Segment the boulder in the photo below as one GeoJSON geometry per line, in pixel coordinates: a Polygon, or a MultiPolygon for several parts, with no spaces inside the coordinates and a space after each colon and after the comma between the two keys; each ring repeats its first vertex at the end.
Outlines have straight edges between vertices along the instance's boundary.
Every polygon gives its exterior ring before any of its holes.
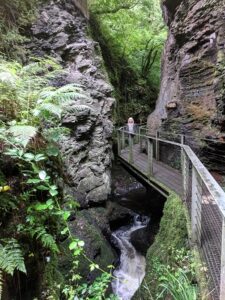
{"type": "MultiPolygon", "coordinates": [[[[107,271],[108,269],[107,267],[112,264],[116,257],[116,255],[103,235],[102,232],[109,233],[109,228],[106,217],[106,212],[104,208],[92,208],[94,209],[84,210],[78,213],[74,221],[70,222],[70,226],[71,234],[75,237],[85,242],[84,250],[87,257],[93,262],[99,265],[103,269],[107,271]]],[[[90,272],[90,261],[83,256],[80,256],[79,262],[78,273],[82,276],[82,280],[87,283],[92,281],[96,276],[101,275],[101,271],[95,270],[94,272],[90,272]]],[[[73,257],[68,249],[69,241],[67,240],[62,243],[63,252],[61,257],[59,261],[59,269],[64,276],[67,276],[71,269],[73,257]]]]}

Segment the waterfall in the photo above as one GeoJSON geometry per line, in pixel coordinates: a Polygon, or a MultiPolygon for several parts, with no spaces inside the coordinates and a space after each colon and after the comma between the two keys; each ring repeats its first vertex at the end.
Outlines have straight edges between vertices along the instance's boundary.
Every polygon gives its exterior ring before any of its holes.
{"type": "Polygon", "coordinates": [[[149,217],[137,215],[134,218],[134,222],[132,226],[128,227],[123,227],[113,233],[112,235],[116,242],[121,252],[120,259],[120,263],[119,267],[115,270],[113,274],[115,278],[112,282],[112,287],[114,294],[118,296],[119,299],[124,300],[130,300],[137,290],[145,276],[146,260],[144,256],[138,253],[130,241],[131,234],[135,231],[140,229],[146,227],[149,221],[149,217]]]}

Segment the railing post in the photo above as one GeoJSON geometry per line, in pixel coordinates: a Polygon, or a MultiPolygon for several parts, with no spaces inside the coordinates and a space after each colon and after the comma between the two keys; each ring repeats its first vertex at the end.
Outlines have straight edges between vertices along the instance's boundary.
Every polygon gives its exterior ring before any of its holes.
{"type": "Polygon", "coordinates": [[[139,138],[140,148],[140,152],[142,152],[143,148],[143,139],[141,135],[141,131],[142,129],[140,126],[139,131],[139,138]]]}
{"type": "Polygon", "coordinates": [[[187,197],[189,185],[189,175],[188,164],[188,160],[183,148],[182,147],[181,157],[182,171],[182,175],[183,191],[183,199],[186,203],[187,199],[188,201],[187,197]]]}
{"type": "Polygon", "coordinates": [[[185,135],[181,135],[181,144],[184,145],[185,143],[185,135]]]}
{"type": "MultiPolygon", "coordinates": [[[[182,162],[184,155],[184,150],[182,146],[181,149],[181,164],[184,162],[182,162]]],[[[181,145],[184,145],[185,143],[185,136],[183,135],[181,135],[181,145]]]]}
{"type": "Polygon", "coordinates": [[[152,140],[149,139],[151,138],[147,138],[147,142],[148,154],[148,176],[149,178],[153,176],[153,144],[152,140]]]}
{"type": "Polygon", "coordinates": [[[140,143],[140,142],[141,136],[140,138],[141,132],[141,126],[139,126],[138,129],[138,143],[140,143]]]}
{"type": "Polygon", "coordinates": [[[122,133],[122,137],[121,146],[123,150],[125,147],[125,133],[123,128],[122,133]]]}
{"type": "Polygon", "coordinates": [[[183,191],[183,199],[186,203],[187,199],[187,195],[189,186],[189,173],[188,160],[183,147],[185,140],[185,139],[184,135],[181,135],[181,165],[182,173],[183,191]]]}
{"type": "Polygon", "coordinates": [[[202,188],[199,184],[198,179],[198,175],[196,170],[194,166],[193,165],[192,172],[192,193],[191,212],[191,217],[192,237],[192,242],[201,245],[201,219],[202,201],[202,188]]]}
{"type": "Polygon", "coordinates": [[[133,138],[132,134],[129,134],[129,163],[132,164],[133,164],[133,138]]]}
{"type": "Polygon", "coordinates": [[[120,130],[118,130],[117,133],[117,141],[118,155],[119,157],[121,154],[121,147],[120,134],[120,130]]]}
{"type": "Polygon", "coordinates": [[[159,136],[159,131],[156,131],[156,142],[155,140],[156,146],[156,155],[155,153],[156,157],[156,161],[159,161],[159,140],[158,142],[159,136]]]}
{"type": "Polygon", "coordinates": [[[224,300],[225,298],[225,219],[223,216],[222,229],[222,234],[221,251],[221,266],[220,283],[220,300],[224,300]]]}

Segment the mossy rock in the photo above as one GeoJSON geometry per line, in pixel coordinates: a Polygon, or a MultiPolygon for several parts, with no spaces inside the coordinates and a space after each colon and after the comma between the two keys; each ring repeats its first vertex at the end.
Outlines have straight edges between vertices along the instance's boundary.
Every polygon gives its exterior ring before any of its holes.
{"type": "Polygon", "coordinates": [[[54,257],[50,257],[50,261],[45,265],[42,279],[41,284],[42,296],[45,296],[47,299],[52,300],[60,299],[60,289],[63,285],[64,281],[64,277],[60,271],[59,269],[57,256],[52,256],[54,257]]]}
{"type": "Polygon", "coordinates": [[[158,284],[156,280],[155,275],[152,271],[153,267],[153,263],[156,258],[160,263],[165,265],[169,265],[173,263],[173,249],[179,249],[187,247],[188,236],[186,212],[186,209],[181,200],[178,196],[173,194],[168,197],[166,204],[165,202],[164,213],[160,225],[160,229],[153,244],[149,249],[147,253],[146,262],[146,275],[144,280],[139,290],[136,294],[133,299],[136,300],[149,300],[152,296],[154,300],[156,289],[158,284]]]}
{"type": "MultiPolygon", "coordinates": [[[[85,254],[90,260],[99,265],[102,269],[107,270],[107,267],[112,264],[115,258],[114,252],[110,245],[103,235],[99,226],[99,219],[95,220],[96,214],[99,218],[100,209],[97,214],[87,210],[85,210],[78,213],[75,221],[70,222],[70,229],[73,236],[85,242],[85,254]]],[[[82,254],[79,258],[79,263],[78,272],[82,277],[84,282],[90,282],[94,280],[97,276],[101,274],[100,271],[96,270],[94,272],[90,272],[90,262],[82,254]]],[[[69,242],[67,239],[62,245],[63,251],[62,255],[60,259],[60,269],[65,276],[67,276],[72,268],[73,257],[70,251],[68,250],[69,242]]]]}

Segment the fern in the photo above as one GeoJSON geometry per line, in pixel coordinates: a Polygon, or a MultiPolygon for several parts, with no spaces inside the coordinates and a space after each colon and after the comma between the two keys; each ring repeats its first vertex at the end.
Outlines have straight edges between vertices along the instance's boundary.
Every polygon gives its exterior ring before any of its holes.
{"type": "Polygon", "coordinates": [[[9,85],[15,87],[17,77],[13,74],[7,71],[8,70],[3,71],[5,70],[0,70],[0,80],[1,84],[4,84],[9,85]]]}
{"type": "Polygon", "coordinates": [[[56,116],[59,118],[61,117],[62,111],[62,110],[59,105],[58,105],[51,103],[42,103],[38,108],[34,110],[34,113],[37,117],[41,113],[45,114],[45,112],[47,112],[56,116]]]}
{"type": "Polygon", "coordinates": [[[17,199],[12,196],[12,195],[5,193],[4,193],[2,194],[1,195],[0,208],[0,212],[5,213],[11,210],[12,209],[16,209],[17,207],[17,199]]]}
{"type": "Polygon", "coordinates": [[[91,110],[91,107],[87,105],[78,104],[76,105],[72,105],[69,109],[69,110],[71,113],[75,113],[84,111],[88,109],[89,110],[91,110]]]}
{"type": "Polygon", "coordinates": [[[8,130],[9,133],[11,134],[20,141],[23,146],[26,147],[30,140],[36,136],[38,129],[32,126],[24,125],[13,125],[15,126],[11,126],[8,130]]]}
{"type": "Polygon", "coordinates": [[[49,249],[53,252],[58,253],[59,251],[58,247],[55,241],[55,240],[51,234],[47,233],[46,229],[44,227],[40,226],[33,228],[30,229],[30,233],[33,238],[35,237],[37,240],[41,240],[40,241],[44,247],[49,249]]]}
{"type": "Polygon", "coordinates": [[[8,274],[13,275],[14,271],[17,270],[26,273],[26,269],[25,267],[24,260],[20,246],[17,241],[18,240],[12,239],[8,240],[3,240],[6,244],[4,247],[1,243],[0,246],[0,269],[8,274]]]}
{"type": "Polygon", "coordinates": [[[3,274],[1,270],[0,271],[0,300],[2,299],[3,287],[3,274]]]}
{"type": "Polygon", "coordinates": [[[40,97],[41,101],[46,100],[44,101],[51,102],[55,102],[59,104],[64,101],[75,100],[73,99],[80,98],[86,98],[88,99],[87,95],[86,95],[82,92],[82,88],[78,85],[74,84],[68,84],[64,86],[59,88],[51,87],[49,87],[45,89],[40,93],[40,97]]]}

